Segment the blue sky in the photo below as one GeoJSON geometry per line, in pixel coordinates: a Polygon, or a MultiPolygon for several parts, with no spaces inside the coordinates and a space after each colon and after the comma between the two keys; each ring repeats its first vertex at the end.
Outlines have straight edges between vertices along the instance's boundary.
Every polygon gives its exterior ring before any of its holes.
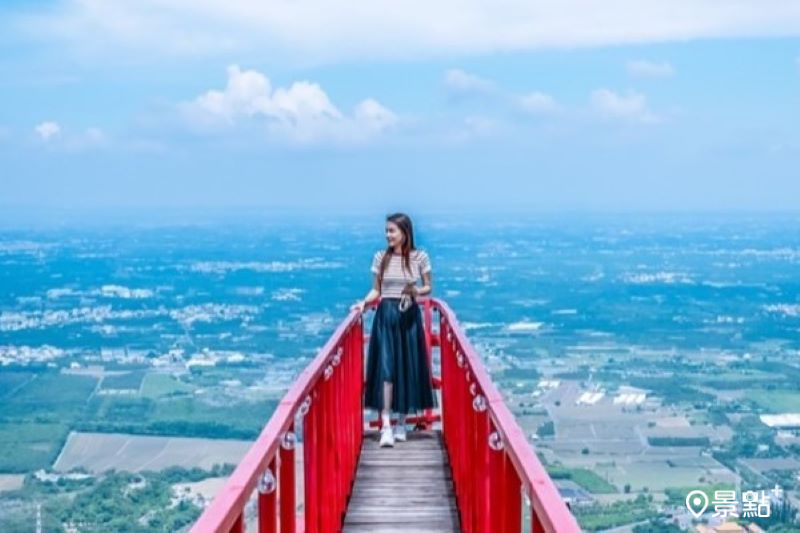
{"type": "Polygon", "coordinates": [[[788,1],[749,1],[677,0],[670,2],[619,0],[604,2],[532,0],[449,2],[377,2],[334,5],[318,0],[287,3],[197,0],[69,0],[57,2],[5,2],[0,10],[0,205],[16,208],[238,207],[341,210],[442,209],[553,211],[798,210],[800,200],[800,6],[788,1]]]}

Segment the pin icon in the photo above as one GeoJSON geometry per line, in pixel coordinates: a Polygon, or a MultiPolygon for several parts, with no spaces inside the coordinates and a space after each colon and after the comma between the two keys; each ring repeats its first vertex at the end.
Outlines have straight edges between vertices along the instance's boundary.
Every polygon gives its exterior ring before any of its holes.
{"type": "Polygon", "coordinates": [[[686,501],[687,508],[696,518],[700,517],[708,506],[708,496],[701,490],[694,490],[688,494],[686,501]]]}

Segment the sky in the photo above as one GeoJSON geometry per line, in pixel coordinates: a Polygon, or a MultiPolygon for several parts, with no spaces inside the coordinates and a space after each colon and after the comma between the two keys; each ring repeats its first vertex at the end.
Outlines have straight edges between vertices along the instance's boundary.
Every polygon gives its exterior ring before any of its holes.
{"type": "Polygon", "coordinates": [[[326,0],[61,0],[5,1],[0,6],[0,206],[6,210],[93,209],[219,209],[367,211],[409,210],[562,212],[573,211],[797,211],[800,203],[800,3],[792,0],[604,0],[504,0],[331,2],[326,0]]]}

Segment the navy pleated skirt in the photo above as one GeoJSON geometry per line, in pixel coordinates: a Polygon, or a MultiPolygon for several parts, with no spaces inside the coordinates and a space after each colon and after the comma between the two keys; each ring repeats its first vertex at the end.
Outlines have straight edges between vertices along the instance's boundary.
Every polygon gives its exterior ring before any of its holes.
{"type": "Polygon", "coordinates": [[[398,413],[410,413],[423,409],[436,407],[437,402],[432,389],[421,309],[416,302],[403,313],[398,308],[399,298],[382,298],[372,322],[368,351],[365,398],[365,406],[380,411],[383,407],[383,381],[393,382],[391,410],[398,413]]]}

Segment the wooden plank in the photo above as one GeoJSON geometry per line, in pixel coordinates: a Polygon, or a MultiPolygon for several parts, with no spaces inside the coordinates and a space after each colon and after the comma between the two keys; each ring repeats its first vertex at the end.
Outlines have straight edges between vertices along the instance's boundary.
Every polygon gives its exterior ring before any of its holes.
{"type": "Polygon", "coordinates": [[[382,497],[387,494],[393,495],[397,498],[403,500],[419,495],[426,497],[437,497],[441,496],[448,497],[452,495],[453,491],[452,486],[446,486],[440,485],[427,489],[421,486],[416,486],[409,490],[398,490],[388,486],[380,487],[360,487],[352,492],[351,498],[366,496],[382,497]]]}
{"type": "Polygon", "coordinates": [[[390,507],[411,507],[415,509],[424,509],[430,507],[444,507],[451,510],[455,504],[455,500],[450,498],[445,495],[435,498],[435,505],[431,503],[432,498],[424,497],[410,497],[401,501],[387,494],[378,496],[366,494],[350,500],[351,506],[355,509],[359,509],[369,507],[379,507],[383,508],[390,507]]]}
{"type": "Polygon", "coordinates": [[[393,457],[385,456],[375,457],[368,456],[361,459],[361,463],[366,467],[374,465],[387,466],[392,466],[400,468],[411,466],[428,467],[449,470],[449,465],[443,464],[441,458],[437,458],[433,455],[422,457],[393,457]]]}
{"type": "Polygon", "coordinates": [[[444,509],[436,509],[417,511],[413,509],[383,508],[375,508],[357,512],[353,511],[348,512],[345,522],[345,527],[349,524],[393,524],[397,525],[402,524],[424,524],[432,522],[447,524],[453,527],[457,521],[457,517],[454,511],[448,511],[444,509]]]}
{"type": "Polygon", "coordinates": [[[449,462],[443,447],[440,431],[410,431],[407,442],[396,442],[394,448],[379,448],[379,431],[367,429],[362,444],[361,455],[351,496],[348,504],[343,531],[348,533],[371,532],[379,533],[420,532],[459,532],[460,527],[449,462]]]}
{"type": "Polygon", "coordinates": [[[388,524],[372,524],[366,525],[352,524],[347,527],[347,531],[351,533],[452,533],[461,532],[460,528],[454,528],[450,527],[446,524],[433,524],[426,526],[416,526],[406,525],[400,526],[388,524]]]}
{"type": "Polygon", "coordinates": [[[450,464],[442,459],[440,449],[427,451],[421,451],[413,450],[407,453],[395,449],[385,448],[384,450],[368,451],[364,450],[362,453],[364,459],[371,460],[388,459],[402,461],[424,461],[436,459],[443,464],[450,464]]]}
{"type": "Polygon", "coordinates": [[[361,479],[369,479],[371,483],[363,486],[382,486],[395,488],[401,490],[406,487],[420,488],[416,486],[423,486],[428,485],[441,487],[442,486],[452,487],[453,480],[449,477],[427,478],[413,478],[405,480],[404,484],[397,484],[396,479],[388,476],[379,477],[363,475],[356,477],[356,483],[361,479]]]}
{"type": "Polygon", "coordinates": [[[421,494],[430,495],[442,493],[449,495],[453,493],[453,488],[452,484],[444,483],[417,483],[407,484],[407,487],[398,487],[396,482],[392,484],[386,483],[379,485],[374,485],[359,481],[351,494],[354,495],[363,493],[378,494],[385,492],[389,492],[404,496],[416,494],[421,494]]]}
{"type": "Polygon", "coordinates": [[[387,468],[373,467],[365,467],[365,469],[357,474],[357,478],[375,478],[378,480],[384,479],[388,481],[399,479],[405,479],[410,481],[415,480],[423,481],[428,480],[433,480],[437,479],[445,481],[452,480],[452,475],[448,472],[441,471],[423,472],[410,472],[401,468],[385,467],[387,468]]]}
{"type": "Polygon", "coordinates": [[[371,487],[360,487],[352,492],[351,499],[356,498],[377,497],[394,496],[396,501],[403,503],[410,498],[417,498],[421,497],[428,498],[450,498],[453,494],[452,487],[442,486],[438,486],[425,491],[424,487],[415,487],[414,490],[392,490],[388,487],[373,488],[371,487]]]}

